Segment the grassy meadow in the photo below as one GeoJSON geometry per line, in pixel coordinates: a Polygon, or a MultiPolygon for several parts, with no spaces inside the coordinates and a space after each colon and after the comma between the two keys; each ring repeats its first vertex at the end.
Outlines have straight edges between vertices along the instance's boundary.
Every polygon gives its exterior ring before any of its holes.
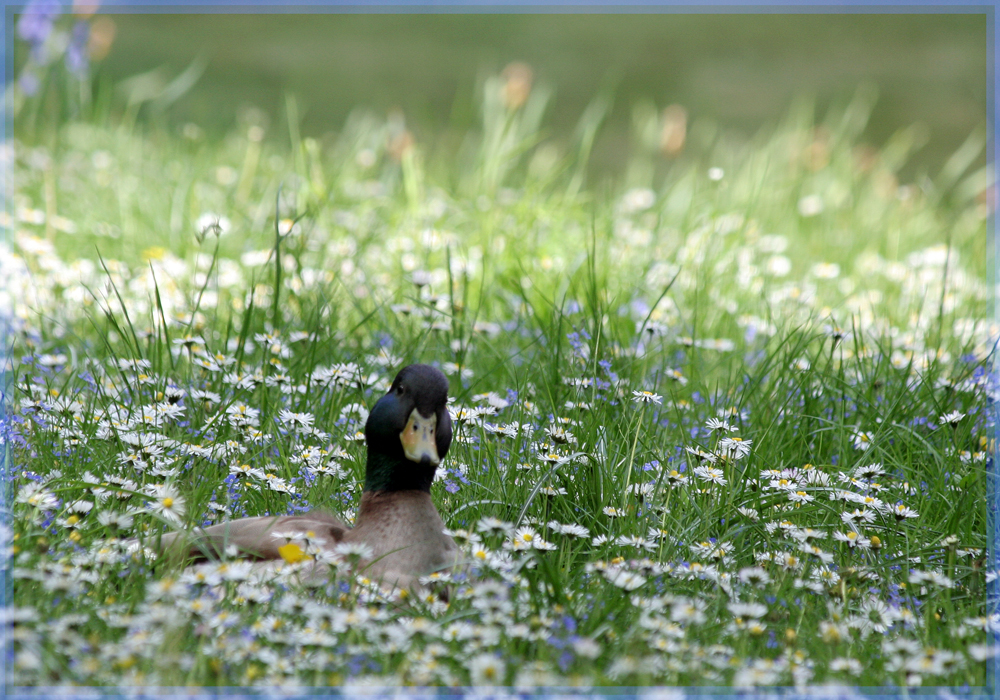
{"type": "Polygon", "coordinates": [[[286,103],[289,130],[279,131],[251,109],[222,141],[209,139],[195,123],[176,130],[147,127],[134,111],[114,119],[67,119],[45,137],[3,144],[8,190],[0,271],[5,342],[3,398],[5,641],[8,686],[345,686],[481,686],[609,688],[621,686],[984,686],[995,653],[997,564],[991,554],[996,382],[991,169],[979,169],[986,133],[975,131],[939,172],[910,185],[896,177],[920,142],[919,129],[903,128],[877,149],[860,142],[875,96],[867,91],[823,114],[798,101],[781,124],[745,143],[658,109],[635,108],[624,175],[612,184],[588,186],[588,157],[608,106],[597,94],[564,148],[546,141],[546,91],[515,68],[485,81],[475,104],[480,119],[450,153],[427,153],[401,116],[353,112],[335,137],[301,138],[293,98],[286,103]],[[198,565],[160,560],[142,543],[162,532],[247,516],[323,509],[351,522],[363,484],[365,416],[399,369],[413,361],[438,365],[449,377],[457,435],[431,493],[467,564],[434,576],[450,598],[382,591],[343,561],[330,561],[327,584],[304,586],[289,560],[276,577],[261,578],[237,560],[198,565]]]}

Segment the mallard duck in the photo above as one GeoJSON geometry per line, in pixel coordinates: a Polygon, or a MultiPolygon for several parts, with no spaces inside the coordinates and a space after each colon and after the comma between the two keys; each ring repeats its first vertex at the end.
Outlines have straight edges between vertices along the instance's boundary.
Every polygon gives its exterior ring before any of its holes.
{"type": "Polygon", "coordinates": [[[363,494],[353,529],[320,510],[294,516],[272,516],[245,518],[187,532],[174,532],[161,537],[158,548],[161,553],[203,559],[216,556],[233,547],[243,556],[258,560],[281,560],[281,549],[295,533],[304,534],[332,552],[339,543],[360,543],[373,553],[359,565],[364,576],[401,589],[413,586],[419,577],[450,567],[456,562],[459,551],[453,539],[444,532],[444,525],[429,495],[436,469],[448,451],[452,438],[452,423],[447,407],[448,380],[440,371],[427,365],[413,364],[398,372],[388,392],[374,405],[366,422],[367,463],[363,494]]]}

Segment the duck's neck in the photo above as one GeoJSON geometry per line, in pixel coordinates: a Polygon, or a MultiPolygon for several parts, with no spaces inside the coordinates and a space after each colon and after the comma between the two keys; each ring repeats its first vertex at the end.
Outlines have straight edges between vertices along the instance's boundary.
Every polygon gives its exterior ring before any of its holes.
{"type": "Polygon", "coordinates": [[[369,449],[367,458],[366,473],[364,492],[385,491],[417,490],[429,493],[434,476],[435,468],[426,468],[407,460],[375,452],[369,449]]]}

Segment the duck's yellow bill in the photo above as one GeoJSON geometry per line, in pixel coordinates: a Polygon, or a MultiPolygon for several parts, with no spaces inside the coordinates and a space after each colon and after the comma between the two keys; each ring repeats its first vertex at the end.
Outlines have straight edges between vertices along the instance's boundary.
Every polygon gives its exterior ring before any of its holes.
{"type": "Polygon", "coordinates": [[[436,445],[436,415],[432,415],[428,418],[422,417],[416,407],[411,413],[406,425],[401,434],[400,438],[406,458],[420,464],[426,457],[432,466],[437,466],[440,462],[436,445]]]}

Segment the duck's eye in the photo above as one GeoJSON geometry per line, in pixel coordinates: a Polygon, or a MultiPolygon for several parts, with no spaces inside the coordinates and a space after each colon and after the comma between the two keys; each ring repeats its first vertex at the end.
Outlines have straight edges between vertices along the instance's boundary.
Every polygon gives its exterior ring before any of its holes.
{"type": "Polygon", "coordinates": [[[401,395],[405,394],[405,387],[401,385],[399,385],[396,390],[397,394],[401,395]]]}

